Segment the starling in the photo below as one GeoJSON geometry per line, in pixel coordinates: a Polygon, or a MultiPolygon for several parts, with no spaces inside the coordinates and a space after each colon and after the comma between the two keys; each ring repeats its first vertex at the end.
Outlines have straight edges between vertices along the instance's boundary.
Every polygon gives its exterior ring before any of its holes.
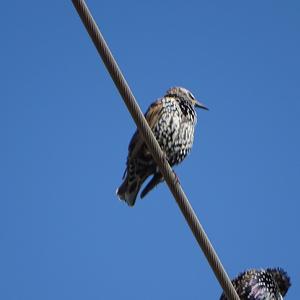
{"type": "MultiPolygon", "coordinates": [[[[279,268],[269,268],[267,269],[251,269],[246,271],[242,273],[236,278],[232,281],[233,285],[237,292],[241,300],[282,300],[291,285],[289,276],[287,274],[283,269],[279,268]]],[[[226,296],[222,293],[220,300],[227,300],[226,296]]]]}
{"type": "MultiPolygon", "coordinates": [[[[145,117],[169,163],[172,166],[176,165],[183,161],[192,148],[194,137],[194,129],[197,121],[197,117],[195,107],[207,109],[204,105],[197,101],[191,92],[184,88],[180,87],[173,87],[166,92],[165,96],[152,103],[145,114],[145,117]]],[[[163,177],[159,171],[145,143],[137,130],[134,134],[129,144],[126,168],[123,178],[123,182],[117,191],[118,197],[126,202],[129,206],[133,206],[136,200],[137,195],[144,181],[151,175],[154,175],[141,193],[141,199],[159,183],[163,181],[163,177]]]]}

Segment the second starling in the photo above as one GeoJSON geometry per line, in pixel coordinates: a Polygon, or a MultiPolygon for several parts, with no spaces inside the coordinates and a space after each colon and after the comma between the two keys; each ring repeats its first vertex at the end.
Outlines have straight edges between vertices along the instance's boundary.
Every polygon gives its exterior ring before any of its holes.
{"type": "MultiPolygon", "coordinates": [[[[192,147],[194,138],[194,129],[197,122],[197,117],[195,107],[207,109],[203,104],[197,101],[191,92],[184,88],[180,87],[173,87],[166,92],[165,96],[152,103],[145,114],[145,117],[168,161],[171,166],[178,164],[183,161],[190,151],[192,147]]],[[[140,197],[142,198],[159,183],[164,180],[148,149],[137,129],[129,144],[126,168],[123,178],[124,180],[117,192],[118,197],[126,202],[129,206],[133,206],[136,200],[137,195],[144,181],[151,175],[154,175],[142,192],[140,197]]]]}
{"type": "MultiPolygon", "coordinates": [[[[236,278],[232,281],[233,285],[237,292],[241,300],[282,300],[291,285],[289,276],[287,274],[283,269],[279,268],[268,268],[266,269],[251,269],[246,271],[242,273],[236,278]]],[[[224,292],[219,300],[227,300],[226,295],[225,297],[224,292]]]]}

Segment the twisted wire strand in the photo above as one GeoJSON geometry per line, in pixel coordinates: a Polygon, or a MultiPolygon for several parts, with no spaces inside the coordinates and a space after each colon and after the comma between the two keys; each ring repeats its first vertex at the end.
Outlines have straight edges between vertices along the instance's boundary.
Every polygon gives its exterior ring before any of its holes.
{"type": "Polygon", "coordinates": [[[195,237],[206,257],[228,299],[233,300],[240,300],[220,260],[197,217],[183,190],[163,153],[140,108],[124,77],[113,56],[87,6],[84,0],[72,0],[73,4],[77,11],[103,61],[126,105],[139,130],[163,176],[179,207],[195,237]]]}

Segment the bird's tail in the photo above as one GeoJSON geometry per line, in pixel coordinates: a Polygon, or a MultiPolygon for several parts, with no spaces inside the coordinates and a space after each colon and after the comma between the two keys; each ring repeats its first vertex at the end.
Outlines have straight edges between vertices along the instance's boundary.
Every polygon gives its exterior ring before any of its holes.
{"type": "Polygon", "coordinates": [[[130,180],[128,174],[127,174],[123,182],[117,190],[116,192],[118,197],[122,200],[124,200],[129,206],[133,206],[135,203],[137,196],[138,193],[143,182],[139,176],[136,176],[130,180]]]}

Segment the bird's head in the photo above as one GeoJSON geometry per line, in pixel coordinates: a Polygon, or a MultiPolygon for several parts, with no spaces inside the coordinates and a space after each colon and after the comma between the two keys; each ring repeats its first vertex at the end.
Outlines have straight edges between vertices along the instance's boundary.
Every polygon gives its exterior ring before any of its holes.
{"type": "Polygon", "coordinates": [[[185,88],[181,87],[172,87],[167,91],[165,96],[178,98],[186,101],[190,103],[195,107],[200,108],[207,110],[209,109],[205,106],[205,105],[198,101],[190,91],[185,88]]]}
{"type": "Polygon", "coordinates": [[[280,292],[282,296],[285,296],[288,290],[291,285],[291,282],[289,277],[287,273],[281,268],[270,268],[266,270],[267,272],[271,273],[272,276],[276,282],[278,286],[280,292]]]}

